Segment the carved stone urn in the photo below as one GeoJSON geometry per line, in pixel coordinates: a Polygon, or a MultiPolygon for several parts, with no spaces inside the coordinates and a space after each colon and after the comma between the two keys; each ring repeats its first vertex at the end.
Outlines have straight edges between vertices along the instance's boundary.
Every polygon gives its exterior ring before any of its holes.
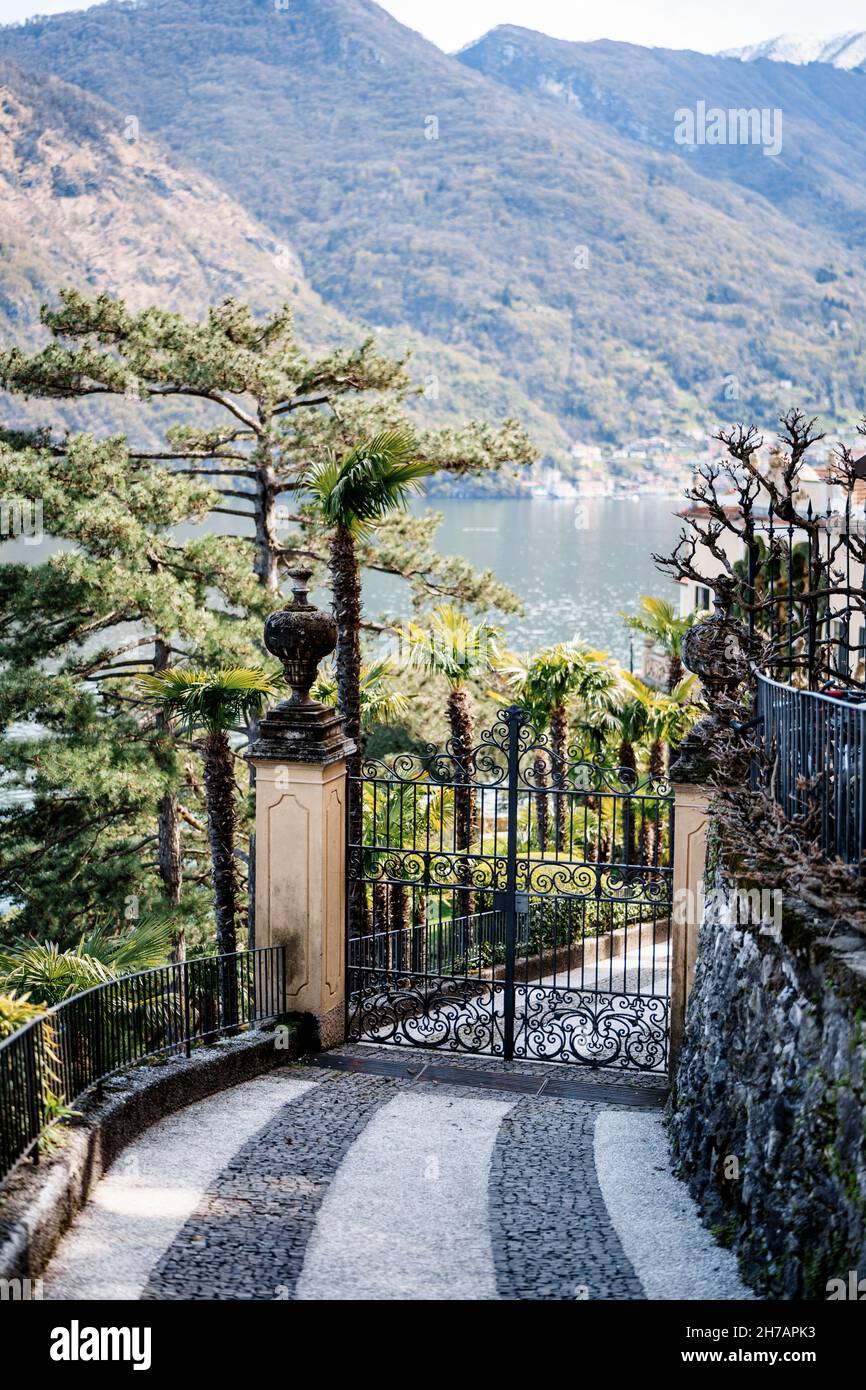
{"type": "Polygon", "coordinates": [[[760,658],[765,645],[761,639],[750,635],[746,626],[730,614],[736,594],[736,580],[722,575],[715,583],[714,616],[695,624],[682,638],[682,664],[701,681],[709,711],[690,731],[678,746],[669,774],[672,781],[699,783],[707,780],[716,770],[709,751],[712,739],[722,726],[730,726],[735,709],[734,698],[739,688],[750,679],[752,665],[760,658]]]}
{"type": "Polygon", "coordinates": [[[736,581],[723,575],[716,583],[715,613],[713,617],[695,624],[683,637],[682,660],[686,669],[698,676],[706,692],[708,703],[712,713],[721,696],[733,697],[739,687],[750,678],[751,665],[759,656],[763,648],[761,640],[751,636],[744,624],[732,617],[730,611],[735,597],[736,581]]]}
{"type": "Polygon", "coordinates": [[[316,679],[320,661],[335,650],[337,638],[337,623],[332,616],[314,607],[308,600],[308,586],[312,571],[306,570],[292,571],[293,591],[293,602],[269,615],[264,625],[264,642],[267,650],[281,662],[286,681],[293,691],[290,704],[313,704],[309,692],[316,679]]]}
{"type": "Polygon", "coordinates": [[[311,604],[307,593],[311,570],[292,571],[293,601],[267,617],[264,629],[264,642],[267,650],[279,660],[293,695],[269,711],[259,725],[259,737],[247,754],[248,758],[296,762],[327,763],[345,757],[354,750],[343,734],[342,722],[336,712],[311,698],[310,691],[316,679],[320,661],[336,649],[337,627],[334,618],[311,604]]]}

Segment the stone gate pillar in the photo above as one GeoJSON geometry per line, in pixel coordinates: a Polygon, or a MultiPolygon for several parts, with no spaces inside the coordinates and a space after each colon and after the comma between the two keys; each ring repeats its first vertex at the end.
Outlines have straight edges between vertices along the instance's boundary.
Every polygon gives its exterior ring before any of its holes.
{"type": "Polygon", "coordinates": [[[673,912],[671,938],[671,990],[670,1075],[674,1078],[684,1033],[686,1009],[694,978],[703,900],[702,888],[704,879],[708,831],[708,789],[701,783],[673,780],[677,765],[672,770],[672,787],[674,794],[673,912]]]}
{"type": "Polygon", "coordinates": [[[704,896],[702,890],[705,876],[711,782],[721,770],[730,775],[732,768],[716,768],[714,749],[721,733],[736,730],[735,715],[740,712],[737,695],[750,680],[751,664],[760,653],[761,644],[732,613],[737,581],[723,574],[712,581],[716,593],[713,616],[692,626],[683,637],[682,664],[699,677],[708,712],[679,745],[669,773],[675,796],[671,997],[670,1077],[674,1080],[684,1032],[688,999],[693,984],[704,896]]]}
{"type": "Polygon", "coordinates": [[[285,945],[287,961],[287,1009],[314,1019],[320,1046],[327,1048],[343,1041],[345,1022],[345,849],[347,781],[346,758],[354,751],[335,712],[309,698],[319,661],[335,648],[337,627],[333,619],[307,602],[308,571],[294,573],[294,601],[267,618],[264,644],[281,662],[293,696],[275,707],[261,720],[258,736],[247,755],[255,768],[256,824],[256,946],[285,945]]]}

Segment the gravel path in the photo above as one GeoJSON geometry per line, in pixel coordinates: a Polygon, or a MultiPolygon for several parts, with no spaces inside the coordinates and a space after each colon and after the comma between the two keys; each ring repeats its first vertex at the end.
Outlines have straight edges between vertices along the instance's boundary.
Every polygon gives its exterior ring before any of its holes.
{"type": "Polygon", "coordinates": [[[496,1299],[497,1290],[488,1217],[488,1172],[497,1133],[514,1102],[447,1093],[429,1088],[401,1092],[374,1116],[345,1159],[324,1202],[307,1254],[296,1297],[307,1300],[357,1298],[359,1291],[371,1299],[444,1300],[496,1299]]]}
{"type": "Polygon", "coordinates": [[[741,1283],[733,1254],[720,1247],[700,1222],[696,1207],[684,1185],[670,1172],[667,1140],[661,1115],[642,1111],[631,1115],[605,1110],[598,1117],[595,1134],[595,1166],[607,1211],[632,1267],[637,1271],[648,1298],[669,1300],[754,1299],[754,1295],[741,1283]]]}
{"type": "Polygon", "coordinates": [[[61,1244],[45,1276],[45,1299],[140,1299],[153,1267],[173,1242],[211,1184],[247,1137],[261,1130],[284,1104],[309,1090],[314,1081],[269,1076],[260,1078],[192,1105],[154,1125],[126,1149],[98,1185],[93,1197],[61,1244]]]}
{"type": "MultiPolygon", "coordinates": [[[[595,1174],[593,1162],[593,1135],[599,1107],[596,1103],[541,1098],[523,1098],[500,1128],[490,1179],[493,1246],[500,1296],[509,1299],[573,1300],[578,1299],[630,1300],[646,1296],[610,1221],[595,1174]]],[[[644,1111],[631,1112],[629,1120],[642,1117],[644,1111]]]]}
{"type": "Polygon", "coordinates": [[[99,1186],[48,1269],[45,1295],[52,1298],[238,1299],[523,1300],[737,1299],[751,1296],[739,1283],[730,1258],[705,1231],[684,1188],[669,1172],[656,1078],[629,1078],[629,1088],[620,1074],[364,1047],[342,1050],[355,1066],[388,1064],[390,1075],[295,1064],[196,1104],[162,1122],[133,1143],[99,1186]]]}
{"type": "Polygon", "coordinates": [[[328,1074],[313,1068],[298,1068],[286,1073],[312,1078],[295,1098],[287,1090],[285,1103],[268,1124],[238,1150],[210,1186],[151,1275],[145,1297],[158,1300],[198,1298],[267,1300],[292,1298],[321,1205],[344,1159],[379,1107],[395,1096],[395,1084],[377,1076],[355,1075],[348,1077],[328,1074]]]}

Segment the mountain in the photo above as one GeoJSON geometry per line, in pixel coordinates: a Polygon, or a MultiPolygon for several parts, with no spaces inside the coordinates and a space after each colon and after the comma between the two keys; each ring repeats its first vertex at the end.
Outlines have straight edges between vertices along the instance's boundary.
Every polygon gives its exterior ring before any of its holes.
{"type": "Polygon", "coordinates": [[[3,252],[0,262],[0,314],[30,341],[40,300],[71,280],[85,289],[107,288],[127,294],[134,308],[169,298],[180,311],[197,312],[223,294],[244,294],[260,307],[271,304],[277,292],[296,303],[300,318],[312,325],[320,320],[322,309],[305,281],[298,256],[199,171],[185,167],[136,131],[129,119],[91,95],[54,78],[30,75],[0,60],[0,218],[3,252]]]}
{"type": "MultiPolygon", "coordinates": [[[[142,134],[131,118],[91,94],[55,78],[28,73],[0,59],[0,341],[36,348],[46,337],[39,323],[40,304],[54,301],[62,285],[123,295],[134,309],[155,303],[197,317],[226,294],[242,297],[263,313],[286,300],[292,305],[302,341],[313,351],[339,342],[357,344],[366,330],[323,302],[306,281],[298,255],[288,243],[260,224],[218,185],[142,134]]],[[[146,417],[134,406],[86,402],[46,404],[4,399],[3,424],[20,427],[51,418],[74,428],[119,429],[142,442],[153,442],[150,415],[179,416],[178,405],[150,407],[146,417]]],[[[414,346],[419,374],[433,369],[416,334],[402,334],[382,344],[396,354],[414,346]]],[[[465,380],[467,398],[473,393],[473,365],[454,351],[439,349],[453,374],[465,380]]],[[[431,419],[431,404],[424,400],[419,414],[431,419]]],[[[456,413],[445,404],[439,416],[456,413]]]]}
{"type": "Polygon", "coordinates": [[[689,189],[710,203],[713,188],[734,191],[743,186],[763,200],[768,230],[780,213],[810,222],[847,248],[866,249],[863,221],[866,203],[866,73],[837,71],[828,65],[806,68],[782,63],[745,65],[737,60],[681,50],[649,49],[615,42],[573,43],[503,25],[462,51],[459,60],[512,90],[543,101],[567,129],[580,129],[588,119],[599,131],[614,131],[633,147],[651,149],[703,176],[703,185],[689,189]],[[725,113],[746,110],[781,111],[781,149],[769,158],[754,144],[677,144],[674,137],[678,111],[695,111],[699,101],[725,113]]]}
{"type": "Polygon", "coordinates": [[[549,455],[562,462],[572,440],[620,441],[627,436],[682,432],[749,415],[769,424],[791,397],[834,422],[860,412],[866,354],[863,264],[866,242],[866,121],[864,76],[824,65],[744,64],[738,60],[610,43],[567,44],[507,25],[454,56],[445,54],[368,0],[294,0],[282,9],[269,0],[112,0],[103,6],[0,29],[0,54],[32,72],[53,72],[97,95],[181,161],[211,179],[274,239],[298,250],[305,282],[331,309],[382,332],[386,346],[409,341],[443,411],[521,415],[549,455]],[[756,145],[676,144],[676,114],[702,101],[728,109],[756,106],[784,112],[784,140],[775,158],[756,145]]]}
{"type": "MultiPolygon", "coordinates": [[[[714,360],[731,360],[732,390],[710,404],[722,415],[753,415],[767,423],[790,400],[837,418],[863,409],[863,321],[866,191],[866,75],[821,65],[755,64],[680,50],[648,49],[614,42],[570,43],[511,26],[501,26],[460,52],[460,62],[555,113],[561,129],[582,133],[589,121],[603,138],[614,132],[630,145],[629,171],[639,169],[639,151],[656,152],[665,173],[655,175],[667,201],[672,186],[699,200],[691,232],[665,227],[665,247],[682,266],[699,259],[696,296],[712,306],[703,317],[713,338],[714,360]],[[729,119],[756,107],[780,133],[780,149],[768,158],[756,144],[678,144],[672,137],[681,112],[697,113],[699,104],[729,119]],[[741,229],[744,243],[735,249],[731,220],[741,229]]],[[[677,296],[664,305],[664,325],[679,337],[688,321],[689,309],[677,296]]]]}
{"type": "MultiPolygon", "coordinates": [[[[54,78],[30,75],[0,60],[0,339],[33,348],[45,339],[39,324],[39,304],[56,299],[58,288],[68,284],[96,293],[102,289],[125,295],[134,309],[156,302],[198,316],[213,302],[229,294],[244,296],[262,311],[285,299],[293,304],[300,329],[322,344],[345,330],[337,315],[325,308],[305,281],[299,259],[207,177],[171,158],[102,100],[54,78]]],[[[50,415],[86,424],[106,418],[104,407],[84,404],[67,407],[52,405],[50,415]]],[[[29,424],[47,413],[42,405],[14,402],[4,408],[4,424],[29,424]]],[[[120,406],[109,418],[134,428],[141,413],[120,406]]]]}
{"type": "Polygon", "coordinates": [[[858,68],[866,65],[866,32],[854,31],[827,38],[790,34],[781,35],[757,44],[728,50],[720,56],[735,57],[747,62],[759,59],[796,64],[806,64],[816,62],[827,63],[842,69],[858,68]]]}

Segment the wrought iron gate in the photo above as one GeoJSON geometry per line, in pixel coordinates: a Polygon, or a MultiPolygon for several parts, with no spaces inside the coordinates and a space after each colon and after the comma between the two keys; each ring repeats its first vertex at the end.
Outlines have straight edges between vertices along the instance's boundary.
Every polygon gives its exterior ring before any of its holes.
{"type": "Polygon", "coordinates": [[[368,761],[350,782],[348,857],[348,1037],[367,1041],[664,1073],[668,1059],[673,827],[673,801],[669,786],[570,750],[564,760],[513,705],[470,753],[459,757],[452,744],[421,756],[400,755],[387,764],[368,761]]]}

